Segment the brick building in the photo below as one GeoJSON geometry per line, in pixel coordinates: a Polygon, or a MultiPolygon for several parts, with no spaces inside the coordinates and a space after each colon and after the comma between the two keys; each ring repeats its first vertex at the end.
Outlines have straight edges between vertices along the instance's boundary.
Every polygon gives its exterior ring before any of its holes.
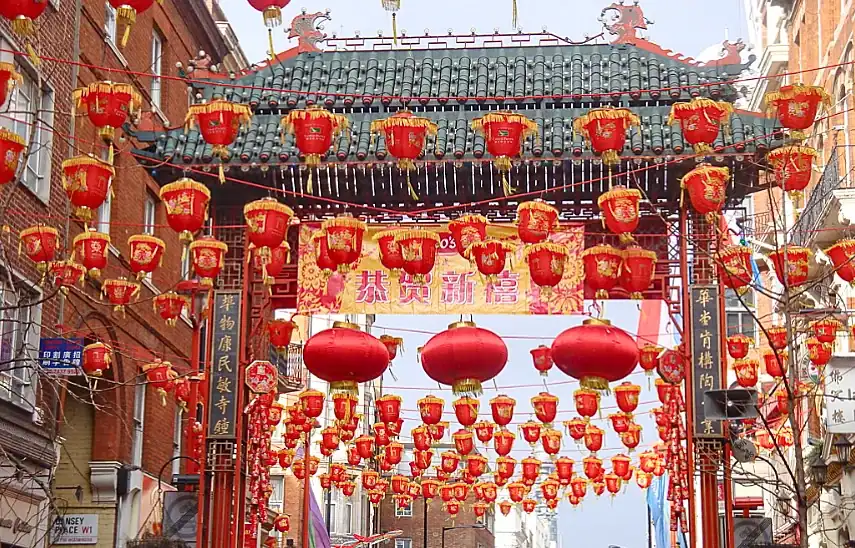
{"type": "Polygon", "coordinates": [[[471,503],[475,502],[474,494],[470,493],[467,504],[462,505],[460,513],[453,520],[443,508],[442,500],[437,499],[427,502],[421,497],[416,498],[407,508],[399,508],[392,497],[388,496],[381,502],[379,510],[379,532],[402,531],[401,536],[395,539],[395,548],[437,548],[450,547],[493,548],[495,544],[492,513],[488,513],[484,518],[477,518],[472,511],[471,503]]]}

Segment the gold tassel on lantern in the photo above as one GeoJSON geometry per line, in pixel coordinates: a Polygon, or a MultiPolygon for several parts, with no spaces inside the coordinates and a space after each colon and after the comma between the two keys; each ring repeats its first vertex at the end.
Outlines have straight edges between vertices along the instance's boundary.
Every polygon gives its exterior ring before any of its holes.
{"type": "Polygon", "coordinates": [[[512,28],[516,29],[518,26],[518,11],[517,0],[512,0],[512,28]]]}

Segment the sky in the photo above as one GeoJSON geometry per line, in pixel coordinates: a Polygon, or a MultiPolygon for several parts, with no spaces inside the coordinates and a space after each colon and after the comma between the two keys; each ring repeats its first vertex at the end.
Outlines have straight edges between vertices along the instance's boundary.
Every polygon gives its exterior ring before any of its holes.
{"type": "MultiPolygon", "coordinates": [[[[647,18],[654,21],[649,30],[649,38],[663,47],[691,56],[697,56],[725,39],[748,38],[743,0],[643,0],[641,4],[647,18]]],[[[560,534],[564,540],[563,546],[645,548],[647,544],[646,506],[641,491],[634,484],[616,498],[588,496],[581,508],[573,510],[565,501],[559,509],[560,534]]],[[[581,322],[579,317],[552,318],[491,316],[475,316],[476,323],[505,337],[509,350],[509,363],[496,380],[497,386],[524,385],[528,387],[503,390],[517,400],[517,420],[526,420],[531,410],[529,398],[541,390],[541,379],[533,368],[529,350],[540,344],[549,344],[563,330],[581,322]],[[539,339],[517,339],[508,337],[543,337],[539,339]]],[[[384,378],[384,389],[404,397],[405,433],[417,424],[416,400],[429,391],[445,398],[447,412],[453,399],[450,392],[436,391],[416,360],[418,347],[457,318],[437,316],[378,316],[376,336],[385,333],[405,338],[405,349],[384,378]]],[[[453,29],[461,33],[476,31],[490,34],[495,27],[504,32],[511,32],[511,0],[402,0],[403,5],[398,17],[399,29],[421,34],[427,29],[437,34],[453,29]]],[[[602,30],[597,18],[607,2],[603,0],[518,0],[520,25],[524,31],[537,32],[544,28],[560,36],[579,41],[602,30]]],[[[331,21],[325,24],[324,32],[340,36],[373,35],[379,30],[389,36],[390,21],[379,0],[329,0],[313,3],[292,2],[284,11],[285,24],[274,32],[276,50],[281,51],[297,45],[284,37],[288,23],[303,7],[312,11],[331,10],[331,21]]],[[[264,60],[268,46],[261,15],[242,0],[220,0],[250,62],[264,60]]],[[[638,319],[637,303],[609,303],[606,314],[616,325],[634,332],[638,319]]],[[[564,420],[573,416],[572,384],[551,385],[548,390],[559,397],[559,419],[564,420]]],[[[649,415],[639,414],[637,420],[644,428],[642,446],[651,446],[658,437],[649,415]]],[[[655,398],[643,374],[636,373],[630,379],[643,387],[641,402],[653,402],[655,398]]],[[[578,461],[584,456],[565,435],[565,453],[578,461]]],[[[480,410],[489,412],[488,400],[499,393],[488,383],[480,410]]],[[[607,427],[606,449],[620,447],[618,437],[607,427]]],[[[569,380],[560,371],[553,370],[547,381],[553,383],[569,380]]],[[[526,457],[524,446],[518,443],[514,458],[526,457]]],[[[613,397],[605,397],[602,406],[614,405],[613,397]]],[[[639,409],[649,411],[655,404],[643,403],[639,409]]],[[[617,452],[601,451],[601,457],[610,457],[617,452]]]]}

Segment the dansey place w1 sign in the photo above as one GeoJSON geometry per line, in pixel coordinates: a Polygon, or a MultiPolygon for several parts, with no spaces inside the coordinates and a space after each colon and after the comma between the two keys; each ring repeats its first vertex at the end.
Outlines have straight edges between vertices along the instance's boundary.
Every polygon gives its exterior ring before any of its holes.
{"type": "Polygon", "coordinates": [[[98,514],[67,514],[59,517],[55,520],[52,533],[52,544],[59,545],[82,545],[97,544],[98,540],[98,514]]]}

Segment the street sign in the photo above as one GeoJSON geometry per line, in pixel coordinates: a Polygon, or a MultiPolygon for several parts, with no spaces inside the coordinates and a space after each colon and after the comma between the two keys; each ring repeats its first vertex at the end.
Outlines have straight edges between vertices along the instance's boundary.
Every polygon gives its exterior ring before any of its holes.
{"type": "Polygon", "coordinates": [[[169,491],[163,493],[164,510],[163,515],[163,535],[167,538],[184,542],[188,547],[192,548],[196,545],[198,501],[196,492],[189,492],[169,491]]]}
{"type": "Polygon", "coordinates": [[[80,338],[42,338],[40,342],[39,355],[39,364],[41,369],[49,374],[57,376],[73,376],[81,374],[82,352],[84,345],[84,339],[80,338]]]}
{"type": "Polygon", "coordinates": [[[51,538],[51,543],[55,545],[89,545],[98,543],[98,514],[66,514],[56,519],[53,526],[51,538]]]}
{"type": "Polygon", "coordinates": [[[707,391],[722,389],[721,354],[721,336],[719,298],[719,287],[715,285],[691,285],[690,290],[691,302],[689,303],[691,324],[689,338],[691,345],[691,366],[693,425],[694,436],[698,438],[723,438],[722,421],[707,417],[704,401],[704,396],[707,391]]]}
{"type": "Polygon", "coordinates": [[[855,362],[852,358],[835,356],[830,361],[826,368],[825,389],[826,394],[825,399],[827,411],[826,416],[827,428],[830,433],[844,434],[855,433],[855,370],[855,362]]]}
{"type": "Polygon", "coordinates": [[[237,416],[237,394],[242,388],[238,383],[241,322],[241,291],[215,291],[213,300],[212,345],[212,356],[210,378],[210,391],[208,409],[208,439],[227,439],[236,437],[235,424],[237,416]]]}
{"type": "Polygon", "coordinates": [[[772,522],[771,518],[761,517],[738,517],[734,516],[733,521],[734,545],[738,548],[751,548],[768,544],[772,542],[772,522]]]}

